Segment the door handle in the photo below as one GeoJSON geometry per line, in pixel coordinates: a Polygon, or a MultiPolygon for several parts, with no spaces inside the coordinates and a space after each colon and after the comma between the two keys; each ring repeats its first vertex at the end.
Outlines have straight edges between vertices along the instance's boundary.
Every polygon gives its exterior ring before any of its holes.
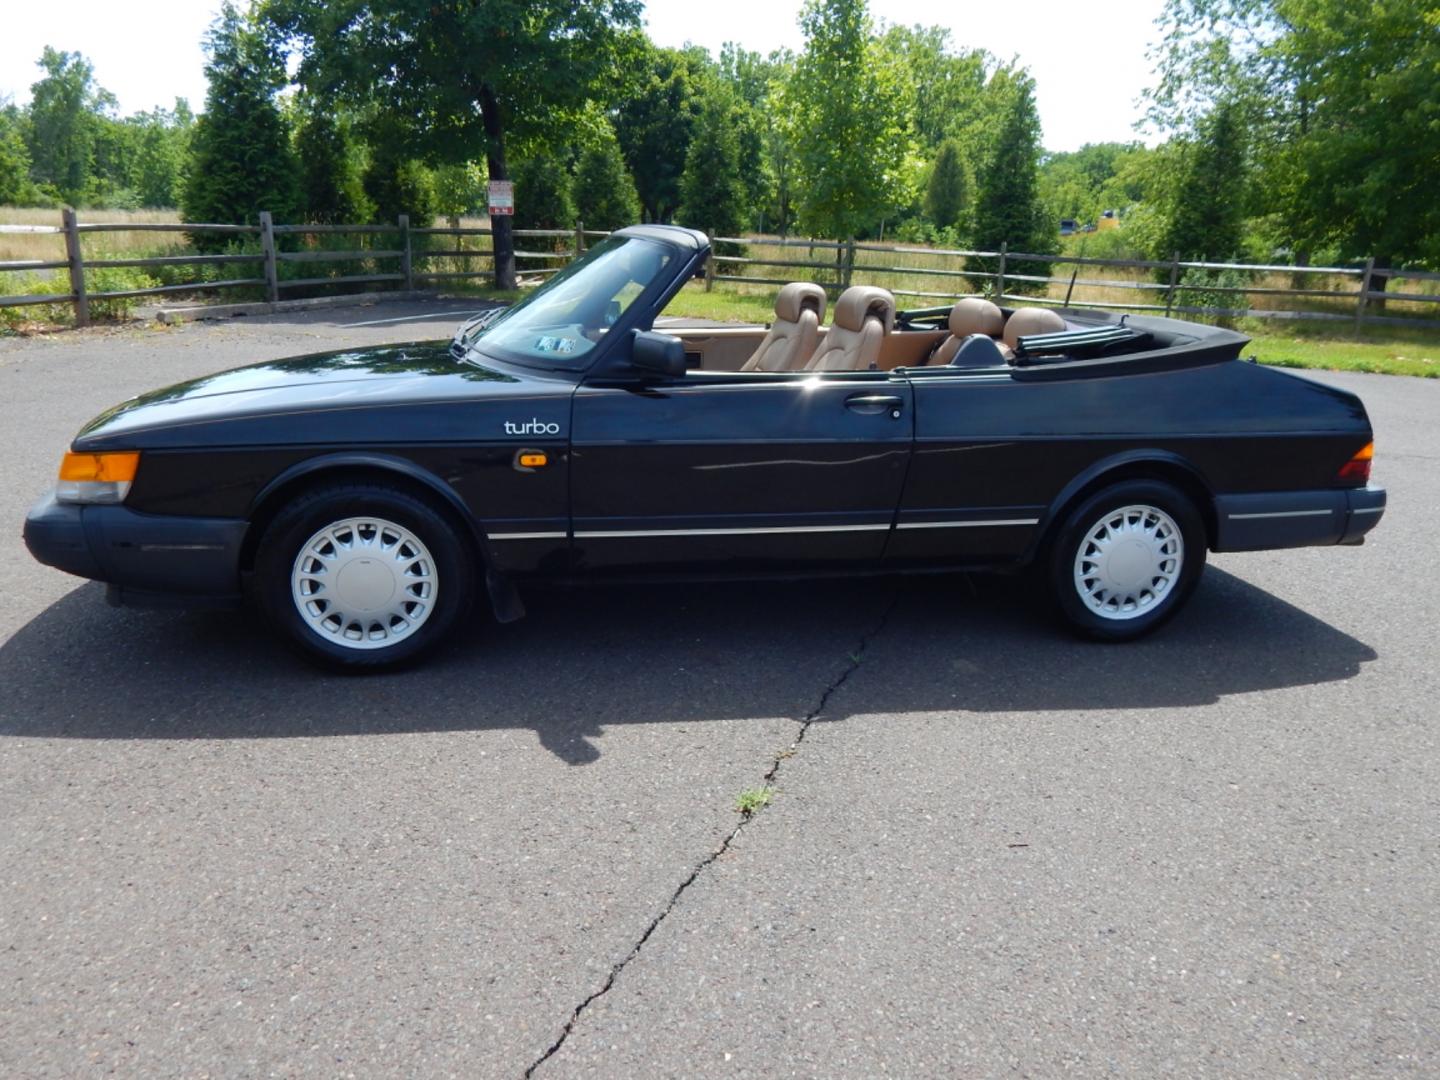
{"type": "Polygon", "coordinates": [[[895,420],[900,417],[904,398],[894,395],[872,394],[862,394],[849,395],[844,401],[845,407],[850,410],[865,415],[876,415],[888,412],[895,420]]]}

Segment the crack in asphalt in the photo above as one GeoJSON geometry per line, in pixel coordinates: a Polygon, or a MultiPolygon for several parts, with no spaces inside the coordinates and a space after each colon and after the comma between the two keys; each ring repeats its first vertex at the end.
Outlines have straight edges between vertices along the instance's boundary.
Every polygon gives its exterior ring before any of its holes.
{"type": "MultiPolygon", "coordinates": [[[[763,807],[743,817],[712,852],[697,864],[675,889],[662,909],[652,920],[626,955],[612,967],[604,983],[576,1006],[556,1039],[522,1074],[527,1080],[534,1076],[538,1069],[561,1049],[590,1005],[611,991],[623,971],[639,954],[644,946],[675,908],[683,895],[709,867],[725,854],[745,827],[763,811],[763,807]]],[[[823,690],[814,708],[799,721],[799,730],[789,746],[775,754],[772,764],[762,778],[767,785],[776,778],[784,761],[794,755],[805,739],[810,728],[823,712],[830,699],[860,667],[869,645],[884,629],[899,600],[900,593],[895,591],[872,627],[863,632],[845,667],[823,690]]]]}

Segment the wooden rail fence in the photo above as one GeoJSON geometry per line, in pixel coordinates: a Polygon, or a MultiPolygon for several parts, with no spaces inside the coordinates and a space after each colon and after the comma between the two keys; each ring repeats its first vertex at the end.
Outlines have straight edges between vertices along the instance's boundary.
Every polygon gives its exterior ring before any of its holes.
{"type": "MultiPolygon", "coordinates": [[[[1440,282],[1440,273],[1376,268],[1372,258],[1361,267],[1320,267],[1171,260],[1131,260],[1015,252],[1004,244],[992,251],[754,236],[714,238],[723,250],[747,250],[747,254],[713,254],[703,285],[780,285],[805,275],[836,291],[859,280],[896,275],[935,280],[936,289],[891,289],[898,296],[942,300],[982,295],[998,301],[1058,300],[1015,290],[1028,287],[1044,292],[1063,286],[1063,306],[1070,306],[1076,286],[1136,292],[1136,302],[1078,300],[1076,306],[1203,316],[1352,321],[1358,331],[1366,322],[1438,327],[1440,320],[1380,314],[1375,305],[1397,300],[1425,305],[1440,303],[1440,293],[1377,290],[1373,286],[1379,276],[1402,281],[1440,282]],[[1189,270],[1312,276],[1321,285],[1324,278],[1354,280],[1355,289],[1283,287],[1253,283],[1232,285],[1186,282],[1189,270]],[[1349,311],[1249,307],[1248,296],[1330,299],[1349,311]],[[1156,281],[1079,277],[1084,267],[1160,272],[1156,281]],[[1188,293],[1241,297],[1241,303],[1223,307],[1178,303],[1188,293]],[[964,259],[964,269],[912,264],[917,258],[964,259]],[[893,256],[880,263],[865,261],[874,253],[893,256]],[[804,248],[807,258],[788,257],[786,251],[804,248]],[[1019,272],[1046,264],[1049,274],[1019,272]],[[766,277],[776,270],[813,272],[766,277]],[[1058,267],[1074,267],[1068,276],[1054,276],[1058,267]],[[765,248],[779,248],[779,256],[765,255],[765,248]]],[[[382,284],[413,291],[417,285],[489,277],[493,270],[472,268],[474,260],[490,261],[494,255],[487,247],[463,248],[464,238],[489,237],[489,227],[412,227],[404,214],[392,225],[276,225],[269,212],[260,212],[258,225],[167,223],[81,223],[73,210],[65,209],[59,226],[0,226],[0,232],[62,233],[65,259],[0,262],[0,274],[65,270],[69,289],[38,295],[6,295],[0,283],[0,308],[45,304],[71,304],[77,326],[89,323],[91,301],[242,289],[261,289],[267,301],[276,302],[285,290],[336,285],[382,284]],[[258,240],[259,251],[129,258],[85,258],[81,239],[92,234],[149,231],[258,240]],[[249,276],[109,291],[87,291],[86,270],[116,267],[206,266],[223,264],[253,268],[249,276]],[[396,270],[327,276],[285,276],[281,265],[393,261],[396,270]],[[394,238],[387,247],[338,250],[299,246],[304,240],[328,235],[394,238]],[[464,269],[429,268],[434,259],[457,261],[464,269]],[[452,246],[433,247],[435,237],[455,238],[452,246]]],[[[609,235],[577,224],[573,229],[515,230],[515,238],[547,241],[552,250],[516,250],[521,277],[533,280],[555,272],[586,249],[587,241],[609,235]]]]}

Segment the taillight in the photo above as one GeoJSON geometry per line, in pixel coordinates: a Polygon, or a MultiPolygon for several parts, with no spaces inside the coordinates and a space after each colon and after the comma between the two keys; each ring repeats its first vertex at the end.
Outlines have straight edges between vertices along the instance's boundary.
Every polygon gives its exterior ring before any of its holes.
{"type": "Polygon", "coordinates": [[[1339,471],[1337,478],[1340,482],[1355,486],[1365,485],[1369,481],[1374,450],[1373,440],[1355,453],[1352,457],[1339,471]]]}

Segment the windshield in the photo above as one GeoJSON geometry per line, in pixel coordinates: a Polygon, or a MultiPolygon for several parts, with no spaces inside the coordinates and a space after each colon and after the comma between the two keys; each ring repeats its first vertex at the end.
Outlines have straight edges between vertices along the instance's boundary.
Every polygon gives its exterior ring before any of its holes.
{"type": "Polygon", "coordinates": [[[462,328],[458,344],[476,347],[486,355],[516,363],[573,369],[585,368],[591,352],[605,333],[658,278],[677,254],[667,246],[633,237],[609,237],[559,272],[538,289],[491,320],[462,328]]]}

